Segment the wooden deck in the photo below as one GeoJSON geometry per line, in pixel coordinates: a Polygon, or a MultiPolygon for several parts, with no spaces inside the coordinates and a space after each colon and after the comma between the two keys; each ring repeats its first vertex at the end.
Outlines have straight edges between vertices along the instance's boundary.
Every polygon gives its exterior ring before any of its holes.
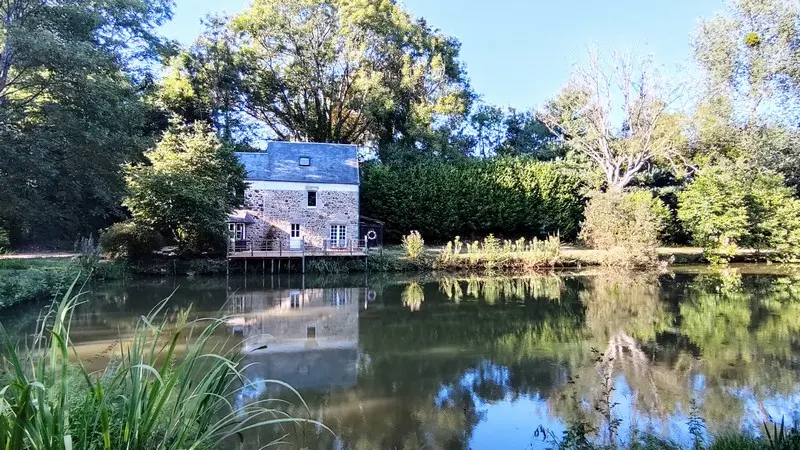
{"type": "Polygon", "coordinates": [[[250,242],[230,242],[227,253],[227,271],[230,275],[231,261],[244,261],[244,272],[247,273],[248,261],[261,261],[262,270],[266,274],[268,260],[270,273],[275,273],[275,266],[277,261],[277,272],[281,273],[282,262],[285,261],[286,270],[291,271],[292,260],[299,262],[300,273],[305,273],[306,259],[329,257],[366,258],[368,250],[365,240],[337,240],[323,241],[322,247],[314,247],[303,241],[293,243],[286,239],[280,240],[276,239],[254,244],[250,242]]]}
{"type": "Polygon", "coordinates": [[[269,251],[257,251],[253,250],[231,251],[227,254],[229,259],[268,259],[291,258],[328,257],[364,257],[368,255],[364,248],[355,248],[353,249],[307,249],[304,251],[291,250],[269,251]]]}
{"type": "Polygon", "coordinates": [[[292,242],[287,239],[272,239],[262,242],[255,243],[249,242],[235,242],[229,243],[227,255],[228,259],[269,259],[298,258],[302,259],[320,257],[366,257],[368,249],[364,240],[324,240],[321,246],[312,246],[304,241],[292,242]]]}

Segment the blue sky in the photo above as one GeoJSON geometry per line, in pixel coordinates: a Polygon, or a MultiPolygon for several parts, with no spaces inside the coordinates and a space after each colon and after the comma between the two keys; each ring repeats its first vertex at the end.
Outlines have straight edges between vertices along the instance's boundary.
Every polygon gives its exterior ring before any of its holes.
{"type": "MultiPolygon", "coordinates": [[[[461,56],[474,89],[487,103],[526,109],[538,106],[554,94],[567,78],[575,62],[587,53],[588,46],[597,45],[601,50],[620,49],[654,55],[658,63],[670,69],[679,63],[688,64],[690,55],[690,36],[700,17],[708,17],[723,8],[722,0],[561,0],[402,0],[403,4],[417,17],[424,17],[430,25],[462,41],[461,56]]],[[[200,19],[207,14],[222,11],[233,13],[243,10],[250,0],[178,0],[174,20],[163,27],[163,33],[188,45],[201,31],[200,19]]]]}

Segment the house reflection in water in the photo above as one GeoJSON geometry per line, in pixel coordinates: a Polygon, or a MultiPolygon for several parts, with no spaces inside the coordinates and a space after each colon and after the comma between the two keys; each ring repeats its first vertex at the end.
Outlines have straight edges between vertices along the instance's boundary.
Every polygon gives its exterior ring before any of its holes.
{"type": "Polygon", "coordinates": [[[337,387],[350,387],[356,384],[359,357],[358,344],[358,322],[359,306],[367,298],[366,288],[284,288],[236,291],[231,293],[228,304],[229,324],[234,333],[242,335],[242,345],[244,374],[250,385],[242,395],[241,401],[251,401],[265,394],[279,395],[281,389],[280,385],[268,383],[264,380],[280,380],[288,383],[298,391],[325,390],[337,387]]]}

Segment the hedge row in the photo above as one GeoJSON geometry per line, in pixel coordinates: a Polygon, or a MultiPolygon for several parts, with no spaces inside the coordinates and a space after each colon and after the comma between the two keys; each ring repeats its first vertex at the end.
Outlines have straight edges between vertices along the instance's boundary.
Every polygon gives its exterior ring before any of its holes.
{"type": "Polygon", "coordinates": [[[434,162],[402,167],[371,163],[362,168],[361,211],[363,215],[385,222],[385,241],[398,242],[402,236],[411,230],[418,230],[429,243],[448,241],[457,235],[468,239],[482,237],[492,233],[499,237],[543,237],[558,233],[566,240],[574,239],[578,232],[585,200],[583,194],[585,190],[579,168],[564,162],[543,162],[521,157],[481,160],[471,159],[454,163],[434,162]]]}

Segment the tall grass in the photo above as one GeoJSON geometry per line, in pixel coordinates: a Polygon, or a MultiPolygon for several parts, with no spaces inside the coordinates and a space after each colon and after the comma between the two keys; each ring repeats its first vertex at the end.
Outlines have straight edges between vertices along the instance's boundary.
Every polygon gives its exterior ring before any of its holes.
{"type": "Polygon", "coordinates": [[[530,270],[554,265],[559,261],[561,244],[559,236],[551,236],[544,240],[533,239],[529,241],[523,238],[514,241],[508,240],[501,241],[492,235],[488,235],[483,241],[477,241],[470,243],[462,242],[459,237],[446,244],[439,256],[437,267],[447,269],[482,269],[490,271],[495,270],[530,270]]]}
{"type": "MultiPolygon", "coordinates": [[[[13,345],[0,324],[0,335],[3,345],[0,398],[0,449],[198,449],[215,448],[225,440],[240,439],[244,433],[254,430],[267,430],[274,435],[274,442],[299,439],[304,423],[320,425],[309,419],[289,416],[276,401],[262,400],[239,406],[232,400],[247,383],[242,374],[235,348],[218,337],[225,319],[206,319],[188,320],[188,312],[182,313],[175,323],[157,319],[169,300],[163,301],[146,316],[141,317],[130,342],[121,342],[121,354],[99,373],[89,373],[70,343],[70,325],[73,312],[80,302],[80,295],[73,295],[74,282],[61,301],[53,306],[43,319],[32,345],[24,350],[13,345]]],[[[291,389],[307,412],[307,407],[300,396],[285,383],[273,381],[291,389]]]]}

